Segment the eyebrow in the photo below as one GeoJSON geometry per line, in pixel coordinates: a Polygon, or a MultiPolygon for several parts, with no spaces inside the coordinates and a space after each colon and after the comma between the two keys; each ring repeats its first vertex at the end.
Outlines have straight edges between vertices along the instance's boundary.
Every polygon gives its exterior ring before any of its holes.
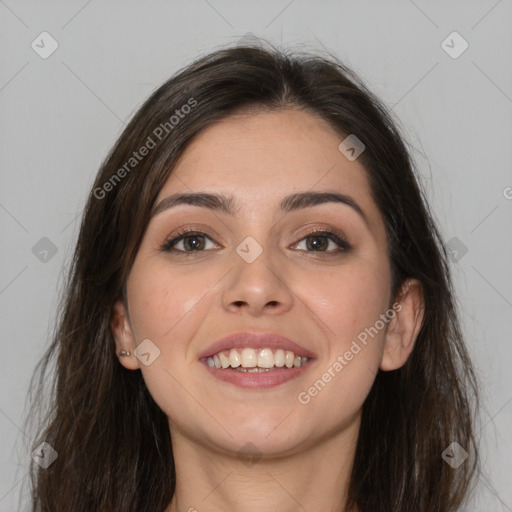
{"type": "MultiPolygon", "coordinates": [[[[161,200],[152,210],[151,218],[166,210],[184,204],[202,207],[223,212],[234,217],[239,210],[240,206],[232,195],[228,196],[220,194],[207,193],[203,192],[195,192],[191,193],[179,193],[171,195],[161,200]]],[[[365,223],[369,226],[368,218],[362,209],[353,198],[347,195],[334,192],[309,192],[295,193],[285,197],[280,203],[279,208],[281,212],[286,213],[318,205],[329,203],[341,203],[349,206],[361,216],[365,223]]]]}

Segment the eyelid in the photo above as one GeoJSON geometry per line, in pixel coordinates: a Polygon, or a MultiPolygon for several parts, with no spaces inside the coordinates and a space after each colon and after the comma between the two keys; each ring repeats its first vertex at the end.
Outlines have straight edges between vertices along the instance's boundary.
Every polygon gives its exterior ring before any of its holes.
{"type": "Polygon", "coordinates": [[[188,225],[183,227],[179,227],[166,237],[166,241],[170,241],[177,238],[182,236],[195,234],[202,235],[208,237],[213,240],[213,238],[222,238],[217,232],[208,225],[198,224],[188,225]]]}
{"type": "MultiPolygon", "coordinates": [[[[308,227],[305,233],[301,233],[300,236],[305,237],[316,233],[320,234],[324,233],[327,234],[331,233],[331,234],[335,235],[344,241],[348,243],[348,239],[344,233],[336,228],[328,225],[315,225],[314,227],[308,227]]],[[[306,225],[311,226],[311,224],[306,225]]]]}

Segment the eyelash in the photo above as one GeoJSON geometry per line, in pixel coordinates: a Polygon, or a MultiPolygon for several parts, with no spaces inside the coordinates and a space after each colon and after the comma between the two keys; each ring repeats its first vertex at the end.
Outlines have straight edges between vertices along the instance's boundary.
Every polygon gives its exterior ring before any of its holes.
{"type": "MultiPolygon", "coordinates": [[[[301,252],[317,253],[323,255],[331,256],[342,253],[347,253],[353,248],[345,237],[339,233],[328,230],[320,230],[316,229],[306,233],[302,237],[295,245],[297,245],[301,241],[308,238],[319,237],[325,237],[333,241],[339,246],[337,249],[329,251],[308,251],[301,250],[301,252]]],[[[174,237],[166,241],[161,248],[162,251],[169,252],[185,256],[191,256],[201,252],[206,252],[206,250],[187,251],[174,249],[173,246],[186,238],[194,236],[201,236],[209,239],[213,241],[206,233],[189,228],[185,228],[178,231],[174,237]]]]}

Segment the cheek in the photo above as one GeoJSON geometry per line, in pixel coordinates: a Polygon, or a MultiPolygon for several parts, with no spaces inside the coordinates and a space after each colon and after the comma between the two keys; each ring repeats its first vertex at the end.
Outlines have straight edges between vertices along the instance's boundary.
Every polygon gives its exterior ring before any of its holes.
{"type": "Polygon", "coordinates": [[[389,286],[389,279],[384,269],[377,269],[362,260],[351,265],[347,265],[332,271],[299,276],[294,279],[296,293],[320,322],[326,335],[330,341],[329,345],[332,349],[341,350],[360,333],[374,325],[381,314],[385,313],[388,304],[389,286]]]}
{"type": "Polygon", "coordinates": [[[325,345],[327,352],[322,362],[312,376],[309,387],[301,390],[302,395],[298,395],[298,402],[304,405],[311,405],[311,411],[319,407],[319,414],[329,404],[328,411],[334,416],[357,410],[362,404],[373,383],[379,367],[383,352],[387,323],[381,320],[381,316],[386,312],[388,305],[389,282],[384,269],[377,270],[362,263],[358,265],[347,266],[325,276],[315,276],[314,282],[303,277],[300,283],[296,281],[296,288],[302,292],[298,294],[312,313],[321,327],[327,341],[325,345]]]}
{"type": "Polygon", "coordinates": [[[147,337],[160,349],[160,354],[151,365],[140,367],[146,385],[152,397],[165,414],[185,427],[204,414],[204,410],[190,397],[198,395],[193,390],[194,386],[190,381],[191,370],[197,361],[190,359],[190,342],[194,337],[210,305],[210,301],[208,293],[219,279],[218,274],[210,271],[198,273],[184,267],[178,271],[172,271],[165,261],[141,265],[135,261],[127,283],[131,321],[137,344],[147,337]]]}
{"type": "Polygon", "coordinates": [[[188,272],[186,267],[180,270],[171,272],[168,265],[159,262],[144,269],[134,264],[132,271],[128,280],[128,295],[130,299],[130,313],[133,326],[138,338],[147,338],[159,340],[163,343],[175,326],[182,323],[183,319],[193,312],[215,283],[214,279],[209,279],[206,273],[188,272]]]}

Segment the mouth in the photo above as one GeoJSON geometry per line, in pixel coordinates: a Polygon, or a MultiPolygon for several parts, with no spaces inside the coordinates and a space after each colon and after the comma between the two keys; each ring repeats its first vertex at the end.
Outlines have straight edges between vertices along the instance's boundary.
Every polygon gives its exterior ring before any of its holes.
{"type": "Polygon", "coordinates": [[[312,352],[286,338],[276,334],[255,333],[242,333],[223,338],[215,343],[200,355],[199,360],[207,371],[215,378],[243,388],[262,389],[274,387],[297,377],[309,368],[315,356],[312,352]]]}
{"type": "Polygon", "coordinates": [[[249,372],[262,372],[274,370],[280,368],[295,368],[304,366],[311,359],[306,356],[297,355],[291,350],[265,348],[261,349],[257,349],[248,347],[242,349],[232,348],[230,350],[220,351],[212,356],[199,359],[211,368],[224,369],[232,369],[236,371],[249,372]]]}

